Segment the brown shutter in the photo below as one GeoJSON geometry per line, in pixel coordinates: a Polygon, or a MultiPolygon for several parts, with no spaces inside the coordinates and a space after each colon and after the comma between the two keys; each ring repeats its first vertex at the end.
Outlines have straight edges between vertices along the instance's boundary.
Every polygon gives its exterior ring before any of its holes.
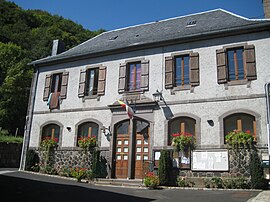
{"type": "Polygon", "coordinates": [[[99,69],[99,73],[98,84],[98,90],[97,94],[100,96],[105,94],[105,90],[106,78],[106,68],[105,66],[101,66],[99,69]]]}
{"type": "Polygon", "coordinates": [[[143,60],[141,63],[141,80],[140,84],[141,90],[146,91],[149,89],[149,60],[143,60]]]}
{"type": "Polygon", "coordinates": [[[119,71],[119,79],[118,88],[118,92],[121,93],[125,92],[126,88],[126,63],[122,63],[124,64],[120,64],[119,71]]]}
{"type": "Polygon", "coordinates": [[[255,46],[253,45],[246,45],[244,48],[245,61],[246,69],[246,78],[249,80],[256,80],[257,78],[256,69],[255,52],[255,46]]]}
{"type": "Polygon", "coordinates": [[[226,54],[225,49],[218,49],[220,50],[216,50],[217,69],[217,76],[218,84],[226,83],[227,81],[227,75],[226,58],[226,54]]]}
{"type": "Polygon", "coordinates": [[[85,93],[85,89],[86,75],[86,70],[84,69],[85,70],[81,70],[80,73],[79,88],[78,93],[78,97],[84,97],[85,93]]]}
{"type": "Polygon", "coordinates": [[[49,74],[50,75],[46,75],[45,81],[45,85],[44,90],[43,99],[44,101],[48,101],[48,100],[50,93],[51,79],[51,75],[49,74]]]}
{"type": "Polygon", "coordinates": [[[61,88],[60,97],[61,99],[65,99],[67,94],[67,88],[68,82],[69,72],[63,72],[62,77],[61,88]]]}
{"type": "Polygon", "coordinates": [[[165,87],[166,89],[171,88],[173,88],[174,80],[174,72],[173,61],[173,57],[165,57],[165,87]]]}
{"type": "Polygon", "coordinates": [[[197,53],[191,53],[190,55],[190,59],[189,63],[190,67],[190,82],[191,86],[198,86],[199,84],[199,79],[200,81],[199,74],[199,54],[197,53]]]}

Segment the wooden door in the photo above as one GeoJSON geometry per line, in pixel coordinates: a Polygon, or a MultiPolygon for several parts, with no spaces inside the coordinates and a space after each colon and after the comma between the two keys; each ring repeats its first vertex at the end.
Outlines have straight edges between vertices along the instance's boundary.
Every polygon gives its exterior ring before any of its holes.
{"type": "Polygon", "coordinates": [[[116,157],[115,173],[115,177],[118,178],[127,178],[128,176],[128,167],[129,149],[129,135],[127,134],[117,134],[116,143],[116,154],[115,159],[116,157]]]}
{"type": "Polygon", "coordinates": [[[147,131],[148,135],[139,133],[136,134],[135,146],[136,144],[135,151],[135,178],[138,179],[142,179],[148,171],[149,169],[149,129],[148,127],[147,131]]]}

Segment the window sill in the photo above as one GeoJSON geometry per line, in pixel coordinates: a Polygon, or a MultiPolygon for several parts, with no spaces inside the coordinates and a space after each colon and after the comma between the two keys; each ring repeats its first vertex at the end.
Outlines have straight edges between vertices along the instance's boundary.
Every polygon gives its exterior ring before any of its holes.
{"type": "Polygon", "coordinates": [[[190,85],[185,85],[183,86],[178,86],[174,87],[171,91],[172,96],[173,94],[174,96],[175,92],[180,91],[185,91],[190,90],[191,93],[195,92],[194,91],[194,87],[193,87],[190,85]]]}
{"type": "Polygon", "coordinates": [[[84,96],[82,99],[84,103],[85,101],[86,100],[97,99],[98,102],[100,100],[100,96],[96,95],[92,95],[90,96],[84,96]]]}
{"type": "Polygon", "coordinates": [[[248,89],[249,87],[250,89],[251,83],[252,82],[246,79],[243,80],[238,80],[228,81],[228,82],[224,84],[225,88],[225,90],[227,90],[229,86],[245,85],[246,85],[248,89]]]}

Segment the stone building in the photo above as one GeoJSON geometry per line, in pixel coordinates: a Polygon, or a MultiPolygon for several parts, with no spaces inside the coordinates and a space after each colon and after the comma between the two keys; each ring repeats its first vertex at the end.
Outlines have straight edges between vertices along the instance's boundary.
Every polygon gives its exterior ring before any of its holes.
{"type": "Polygon", "coordinates": [[[157,166],[161,149],[173,150],[171,143],[171,137],[173,133],[188,132],[196,138],[197,149],[187,154],[172,153],[174,167],[192,173],[203,173],[210,172],[227,173],[232,172],[232,163],[226,148],[224,137],[229,132],[235,129],[251,132],[257,138],[257,145],[262,155],[267,154],[267,118],[264,86],[270,79],[270,41],[269,37],[270,20],[255,20],[245,18],[221,9],[209,11],[105,32],[73,48],[62,53],[54,49],[54,55],[30,63],[36,68],[32,85],[32,95],[29,106],[26,129],[25,148],[37,149],[43,137],[58,137],[58,151],[64,153],[79,150],[77,142],[81,136],[97,136],[98,147],[106,157],[111,170],[110,178],[142,178],[145,166],[157,166]],[[135,113],[132,120],[118,102],[119,99],[128,103],[135,113]]]}

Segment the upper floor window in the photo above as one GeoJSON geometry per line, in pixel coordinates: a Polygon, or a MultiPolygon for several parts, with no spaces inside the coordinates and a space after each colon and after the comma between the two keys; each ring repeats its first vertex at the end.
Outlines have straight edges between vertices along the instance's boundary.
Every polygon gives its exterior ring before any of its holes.
{"type": "Polygon", "coordinates": [[[183,55],[185,56],[181,56],[175,57],[175,86],[180,86],[189,85],[190,83],[189,66],[189,55],[183,55]]]}
{"type": "Polygon", "coordinates": [[[86,89],[85,94],[86,96],[97,95],[98,86],[98,82],[99,70],[98,68],[93,68],[95,69],[88,69],[86,72],[86,89]]]}
{"type": "Polygon", "coordinates": [[[59,99],[65,99],[67,95],[67,89],[69,73],[67,72],[62,72],[60,73],[50,74],[46,75],[45,82],[45,84],[43,98],[44,101],[48,101],[49,108],[52,109],[58,108],[60,103],[59,104],[59,99]]]}
{"type": "Polygon", "coordinates": [[[42,135],[41,139],[43,140],[45,139],[49,139],[47,138],[51,139],[56,140],[54,141],[59,142],[60,130],[60,126],[59,126],[56,124],[47,124],[49,125],[45,125],[42,129],[42,135]]]}
{"type": "Polygon", "coordinates": [[[244,69],[243,58],[243,49],[241,46],[240,48],[230,49],[229,49],[227,53],[228,69],[228,79],[229,81],[234,80],[241,80],[245,79],[244,69]]]}
{"type": "Polygon", "coordinates": [[[217,71],[218,83],[220,84],[230,82],[237,83],[237,81],[246,80],[244,81],[255,80],[257,79],[256,68],[255,53],[255,49],[254,45],[245,45],[243,46],[233,47],[220,49],[216,51],[217,57],[217,71]]]}
{"type": "Polygon", "coordinates": [[[177,89],[189,89],[190,87],[194,87],[199,85],[199,54],[197,53],[188,53],[190,54],[176,55],[168,57],[165,58],[165,88],[168,89],[172,88],[177,89]]]}
{"type": "Polygon", "coordinates": [[[106,74],[106,67],[104,66],[98,66],[100,67],[96,67],[92,68],[92,67],[85,69],[81,70],[80,73],[79,89],[78,96],[81,97],[91,97],[100,96],[105,94],[106,74]]]}
{"type": "Polygon", "coordinates": [[[126,92],[130,92],[147,91],[149,88],[149,61],[147,60],[140,60],[133,62],[129,62],[121,64],[120,63],[119,73],[119,77],[118,92],[121,93],[126,92]]]}
{"type": "Polygon", "coordinates": [[[141,63],[139,62],[135,63],[129,63],[128,65],[129,69],[128,67],[129,74],[128,81],[128,91],[133,91],[140,90],[141,76],[141,63]]]}

